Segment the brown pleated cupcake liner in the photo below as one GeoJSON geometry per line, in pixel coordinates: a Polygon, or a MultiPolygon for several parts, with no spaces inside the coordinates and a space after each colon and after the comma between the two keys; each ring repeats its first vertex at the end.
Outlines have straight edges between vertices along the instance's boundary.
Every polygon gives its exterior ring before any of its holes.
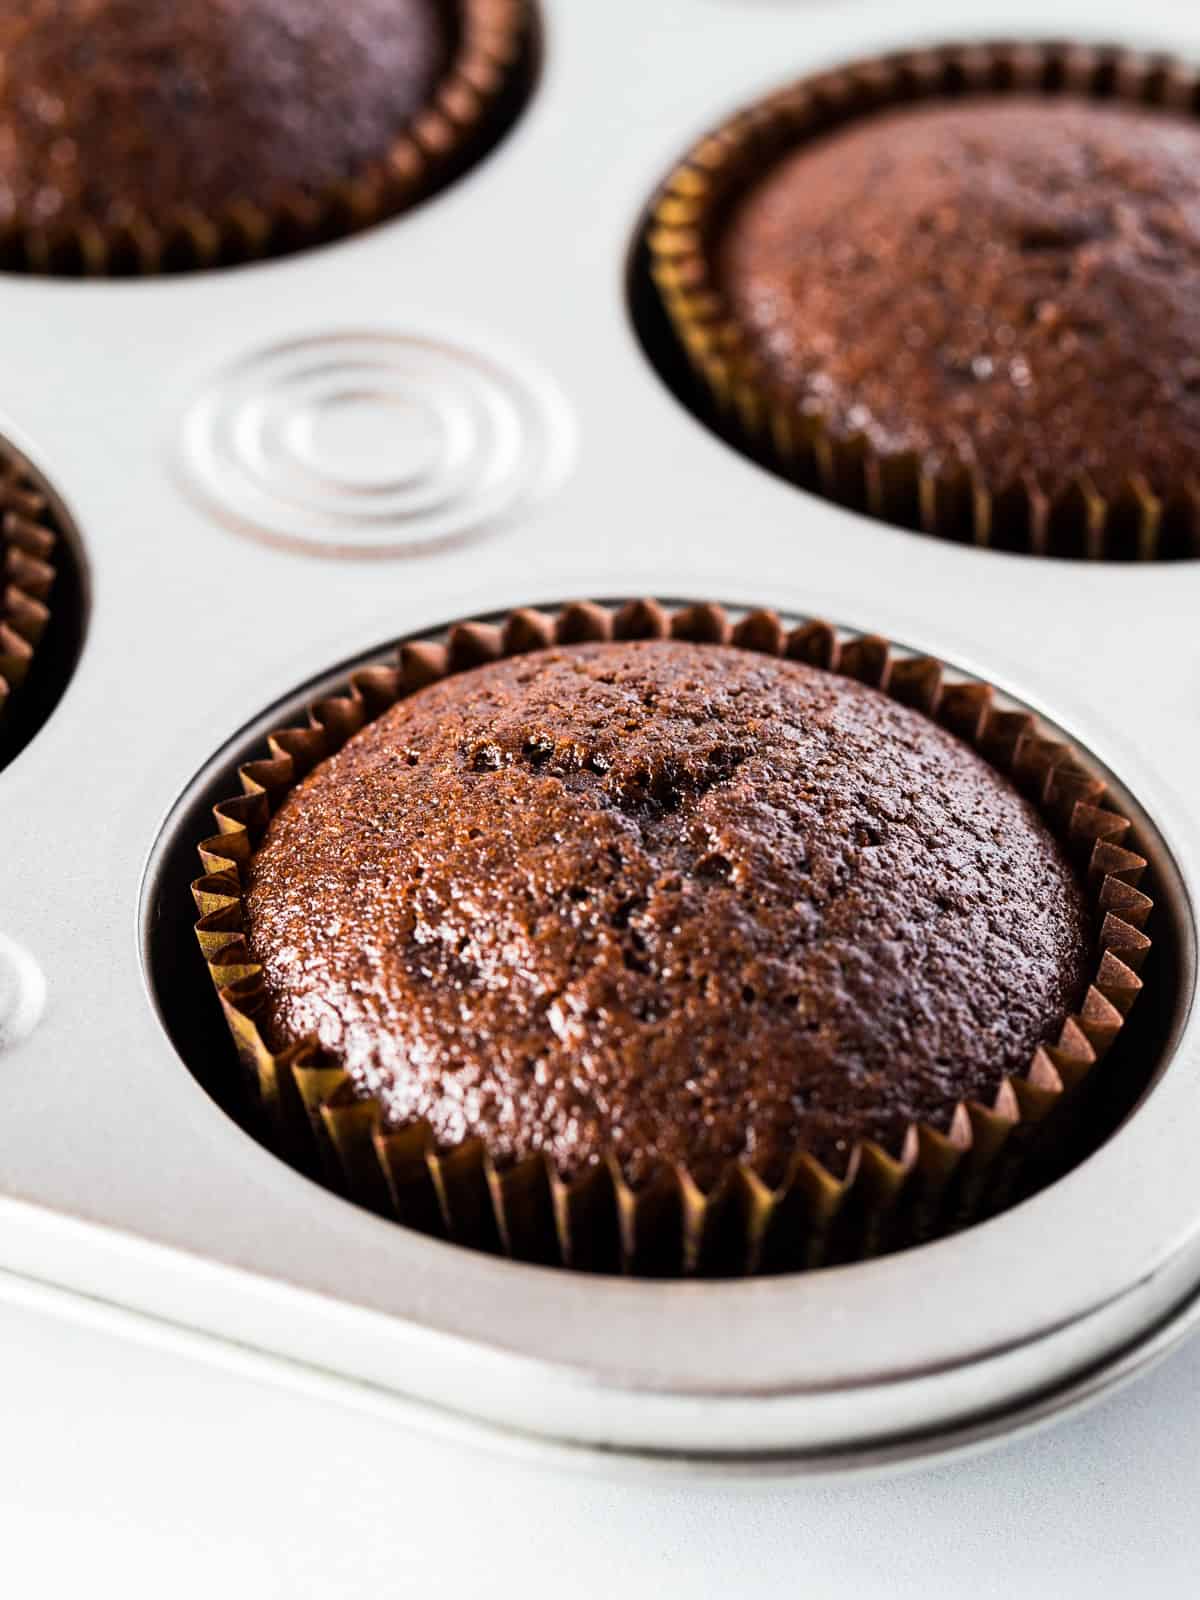
{"type": "Polygon", "coordinates": [[[56,536],[48,520],[46,499],[27,477],[15,460],[0,453],[0,724],[12,696],[28,674],[50,619],[49,601],[55,578],[53,561],[56,536]]]}
{"type": "Polygon", "coordinates": [[[215,212],[185,202],[153,215],[130,197],[121,215],[103,220],[80,214],[58,217],[51,226],[17,216],[0,228],[0,269],[52,275],[145,276],[233,265],[290,253],[343,237],[399,214],[446,182],[473,153],[494,118],[501,115],[531,44],[533,16],[530,0],[446,0],[457,16],[457,48],[428,105],[404,126],[381,157],[350,178],[335,180],[318,189],[236,197],[215,212]]]}
{"type": "Polygon", "coordinates": [[[1200,556],[1200,474],[1157,494],[1144,476],[1132,476],[1115,497],[1104,497],[1086,475],[1052,491],[1030,474],[1008,484],[988,482],[973,463],[931,466],[915,452],[883,454],[862,434],[842,434],[823,415],[805,412],[755,352],[713,269],[713,244],[730,209],[781,156],[864,117],[899,106],[979,94],[1036,93],[1200,112],[1200,71],[1176,60],[1112,47],[1010,42],[943,46],[865,60],[797,82],[736,115],[693,147],[671,173],[652,208],[645,236],[650,277],[703,409],[711,409],[734,443],[802,486],[883,521],[964,543],[1041,555],[1148,560],[1200,556]]]}
{"type": "Polygon", "coordinates": [[[344,691],[314,702],[303,725],[282,727],[267,738],[269,754],[239,767],[242,794],[213,807],[219,832],[198,845],[205,874],[193,883],[197,932],[241,1064],[247,1114],[259,1136],[282,1156],[359,1204],[439,1237],[524,1260],[651,1276],[726,1275],[791,1270],[865,1258],[952,1231],[1003,1206],[1037,1154],[1054,1144],[1139,993],[1152,901],[1138,887],[1148,864],[1129,844],[1130,822],[1108,802],[1104,786],[1062,742],[1045,737],[1032,714],[1001,707],[989,685],[951,679],[938,660],[899,653],[879,636],[845,637],[818,620],[788,630],[773,611],[757,610],[736,621],[719,605],[697,604],[673,611],[645,598],[616,606],[578,602],[551,614],[517,609],[500,624],[464,620],[449,629],[444,640],[403,643],[393,663],[355,671],[344,691]],[[510,655],[591,640],[669,637],[734,646],[802,661],[868,683],[953,731],[1031,798],[1078,865],[1093,909],[1096,933],[1092,978],[1078,1013],[1037,1050],[1024,1075],[1000,1077],[991,1103],[961,1102],[943,1128],[913,1124],[896,1151],[861,1142],[840,1177],[801,1149],[775,1188],[744,1162],[733,1163],[707,1191],[681,1168],[662,1167],[635,1188],[615,1157],[566,1179],[541,1155],[513,1163],[494,1159],[478,1137],[452,1148],[439,1147],[427,1123],[390,1128],[381,1109],[309,1040],[273,1053],[259,1029],[264,980],[243,936],[242,875],[281,800],[308,772],[398,700],[443,677],[510,655]]]}

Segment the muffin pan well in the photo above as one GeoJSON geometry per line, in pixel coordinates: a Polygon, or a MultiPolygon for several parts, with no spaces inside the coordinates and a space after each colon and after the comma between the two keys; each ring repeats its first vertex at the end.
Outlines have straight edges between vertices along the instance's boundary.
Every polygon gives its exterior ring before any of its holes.
{"type": "MultiPolygon", "coordinates": [[[[1196,1317],[1200,1273],[1200,1175],[1192,1156],[1200,1103],[1193,902],[1200,887],[1194,564],[1029,561],[902,532],[803,491],[720,444],[662,387],[630,327],[623,273],[640,210],[681,149],[777,82],[961,30],[954,7],[932,0],[901,19],[876,6],[796,8],[665,0],[654,29],[632,0],[590,8],[557,1],[546,9],[545,69],[524,114],[479,169],[423,207],[338,245],[240,271],[119,284],[0,278],[10,423],[85,531],[91,595],[87,644],[62,703],[0,777],[0,994],[19,992],[19,1023],[0,1037],[0,1292],[23,1292],[26,1279],[123,1309],[133,1326],[193,1329],[213,1352],[253,1346],[280,1376],[350,1386],[361,1402],[532,1454],[756,1471],[824,1471],[927,1456],[1050,1415],[1122,1378],[1169,1346],[1196,1317]],[[191,1072],[229,1048],[191,926],[195,847],[237,769],[276,727],[400,639],[433,635],[449,620],[593,595],[649,593],[837,620],[846,635],[881,635],[1003,688],[1108,783],[1131,821],[1154,883],[1153,960],[1142,976],[1162,1001],[1135,1015],[1145,1066],[1114,1089],[1103,1141],[1039,1194],[952,1238],[853,1266],[746,1281],[659,1283],[546,1270],[430,1239],[331,1194],[251,1140],[191,1072]],[[335,514],[372,502],[392,423],[407,469],[431,459],[437,432],[391,398],[372,411],[365,460],[349,399],[280,431],[251,405],[207,456],[201,492],[187,474],[212,379],[283,348],[387,355],[393,340],[488,352],[505,378],[541,373],[577,443],[502,516],[485,507],[469,551],[440,540],[398,562],[404,531],[350,538],[357,559],[339,559],[306,474],[336,467],[335,514]],[[243,509],[244,467],[266,438],[293,508],[277,543],[243,509]]],[[[1200,57],[1200,23],[1153,1],[1138,14],[1141,42],[1200,57]]],[[[1038,15],[995,4],[971,18],[979,35],[1037,29],[1038,15]]],[[[1057,31],[1092,35],[1092,8],[1065,0],[1057,31]]]]}
{"type": "MultiPolygon", "coordinates": [[[[389,659],[353,675],[270,732],[266,749],[252,750],[212,814],[219,831],[196,841],[195,930],[231,1037],[214,1045],[208,1023],[184,1008],[173,1029],[192,1068],[269,1148],[363,1206],[434,1236],[520,1260],[649,1277],[729,1277],[803,1270],[890,1253],[963,1228],[1038,1190],[1104,1138],[1113,1101],[1130,1105],[1156,1072],[1155,1021],[1172,1011],[1179,975],[1152,957],[1153,878],[1132,827],[1097,774],[985,683],[954,678],[934,659],[895,651],[879,636],[842,638],[821,620],[788,622],[762,607],[741,615],[712,604],[668,607],[635,597],[618,605],[589,602],[457,622],[441,637],[404,641],[389,659]],[[630,643],[690,645],[697,672],[704,649],[735,645],[749,670],[776,659],[868,685],[918,719],[950,731],[1031,800],[1086,886],[1092,933],[1085,998],[1057,1032],[1008,1075],[992,1061],[985,1095],[960,1099],[952,1117],[911,1125],[901,1146],[861,1138],[845,1166],[800,1144],[771,1166],[745,1156],[714,1175],[661,1162],[637,1178],[610,1146],[601,1165],[573,1174],[537,1153],[506,1161],[479,1136],[440,1137],[428,1121],[395,1122],[363,1080],[309,1038],[269,1044],[270,976],[255,957],[248,889],[252,856],[269,838],[269,824],[306,777],[394,706],[436,683],[507,661],[520,676],[536,671],[540,650],[630,643]],[[1147,997],[1139,974],[1148,964],[1155,978],[1147,997]]],[[[539,899],[540,940],[570,930],[583,886],[566,905],[539,899]]],[[[620,931],[618,970],[647,963],[637,926],[620,931]]],[[[311,960],[287,911],[285,965],[311,960]]],[[[555,1037],[542,1024],[522,1032],[522,1048],[550,1053],[555,1037]]],[[[625,801],[644,819],[661,803],[642,788],[625,801]]],[[[356,827],[343,818],[333,861],[343,860],[356,827]]],[[[618,1006],[616,991],[595,990],[594,1006],[618,1006]]],[[[484,755],[488,775],[503,761],[495,744],[484,755]]],[[[159,984],[160,1005],[172,1002],[172,982],[159,984]]],[[[488,986],[477,978],[469,991],[479,1004],[488,986]]],[[[453,913],[445,906],[429,915],[439,927],[453,913]]],[[[391,866],[356,868],[371,881],[391,866]]],[[[607,1050],[621,1049],[620,1031],[607,1036],[607,1050]]],[[[619,825],[607,836],[634,847],[619,825]]],[[[941,888],[969,894],[951,877],[941,888]]],[[[611,1096],[601,1077],[592,1093],[611,1096]]],[[[514,988],[505,1005],[523,1005],[514,988]]]]}
{"type": "MultiPolygon", "coordinates": [[[[1157,1309],[1194,1267],[1171,1247],[1149,1284],[1092,1302],[1109,1249],[1123,1250],[1122,1200],[1136,1148],[1149,1142],[1167,1154],[1161,1135],[1192,1091],[1188,1019],[1194,978],[1194,930],[1170,846],[1136,800],[1086,748],[1071,740],[1079,767],[1105,782],[1116,805],[1131,817],[1161,900],[1153,965],[1146,969],[1148,1003],[1135,1016],[1095,1110],[1064,1159],[1072,1175],[992,1222],[936,1244],[855,1267],[744,1283],[668,1284],[550,1272],[447,1244],[350,1206],[279,1165],[288,1195],[330,1227],[348,1256],[344,1281],[372,1302],[436,1303],[435,1326],[447,1319],[460,1331],[569,1368],[562,1387],[513,1387],[502,1406],[507,1423],[525,1428],[544,1402],[585,1439],[616,1428],[627,1446],[689,1448],[724,1454],[718,1441],[729,1426],[745,1439],[798,1428],[790,1446],[827,1464],[860,1428],[900,1418],[947,1421],[965,1395],[997,1397],[1034,1367],[1047,1385],[1065,1374],[1056,1364],[1124,1340],[1140,1294],[1157,1309]],[[803,1316],[810,1331],[801,1352],[791,1340],[769,1339],[762,1383],[782,1376],[791,1398],[777,1407],[737,1401],[730,1361],[753,1359],[727,1321],[757,1306],[756,1335],[803,1316]],[[877,1292],[891,1308],[930,1295],[938,1310],[914,1313],[878,1372],[882,1354],[866,1328],[877,1292]],[[667,1372],[681,1371],[659,1341],[682,1340],[687,1317],[701,1318],[685,1370],[712,1400],[707,1417],[697,1418],[667,1372]],[[999,1364],[948,1357],[952,1371],[921,1376],[909,1369],[978,1339],[1018,1348],[999,1364]],[[356,1276],[379,1250],[396,1266],[396,1282],[367,1289],[356,1276]],[[605,1386],[597,1412],[575,1391],[583,1349],[588,1372],[605,1386]],[[1066,1326],[1041,1324],[1042,1311],[1063,1311],[1081,1290],[1079,1258],[1086,1264],[1088,1306],[1066,1311],[1066,1326]],[[1015,1299],[1005,1262],[1014,1250],[1038,1284],[1015,1299]],[[835,1373],[840,1402],[815,1404],[812,1391],[835,1373]],[[640,1386],[663,1381],[669,1390],[647,1416],[640,1386]],[[648,1327],[654,1330],[655,1355],[648,1362],[635,1359],[648,1327]],[[872,1400],[861,1410],[851,1398],[858,1381],[872,1384],[872,1400]],[[849,1355],[844,1317],[864,1317],[849,1355]],[[599,1350],[609,1336],[617,1341],[609,1360],[599,1350]]],[[[351,680],[366,685],[396,658],[391,648],[344,662],[266,709],[198,772],[178,801],[159,838],[142,892],[143,955],[154,1001],[182,1059],[233,1120],[247,1116],[228,1041],[209,982],[192,956],[194,915],[188,891],[196,842],[243,763],[262,749],[270,729],[303,723],[306,706],[329,705],[351,680]]],[[[256,1148],[230,1120],[221,1159],[230,1178],[256,1148]]],[[[846,638],[847,659],[879,660],[877,639],[846,638]]],[[[274,1227],[266,1214],[241,1212],[238,1227],[256,1237],[274,1227]]],[[[448,640],[447,629],[420,630],[409,642],[436,649],[448,640]]],[[[421,1339],[408,1354],[421,1365],[439,1362],[435,1343],[421,1339]]],[[[275,1213],[274,1181],[245,1200],[275,1213]]],[[[471,619],[483,631],[506,621],[503,611],[471,619]]],[[[1069,735],[1040,717],[1046,738],[1063,742],[1069,735]]],[[[1003,694],[996,703],[1004,711],[1025,709],[1020,701],[1003,694]]],[[[870,1460],[890,1458],[895,1446],[871,1451],[870,1460]]],[[[949,668],[947,680],[970,683],[970,676],[949,668]]],[[[377,1374],[379,1353],[360,1352],[377,1374]]],[[[861,1461],[865,1437],[853,1440],[861,1461]]]]}
{"type": "Polygon", "coordinates": [[[450,183],[489,151],[518,115],[537,69],[537,22],[532,0],[352,0],[335,11],[317,4],[260,0],[253,10],[219,2],[185,15],[168,0],[104,0],[99,4],[65,3],[5,17],[0,26],[5,72],[0,94],[0,270],[67,276],[151,275],[226,266],[306,249],[393,217],[450,183]]]}
{"type": "Polygon", "coordinates": [[[685,402],[748,454],[805,488],[899,526],[984,548],[1088,559],[1174,560],[1200,555],[1200,511],[1190,467],[1200,423],[1188,374],[1190,275],[1198,243],[1188,224],[1193,163],[1200,148],[1200,73],[1180,59],[1078,43],[970,42],[865,59],[785,85],[706,134],[672,170],[652,204],[636,253],[633,298],[648,349],[685,402]]]}

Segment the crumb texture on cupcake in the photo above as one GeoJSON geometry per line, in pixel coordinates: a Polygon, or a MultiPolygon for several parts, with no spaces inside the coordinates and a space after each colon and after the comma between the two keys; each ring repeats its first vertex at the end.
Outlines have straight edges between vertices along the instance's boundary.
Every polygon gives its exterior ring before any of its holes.
{"type": "Polygon", "coordinates": [[[1163,495],[1191,480],[1200,443],[1200,127],[1189,118],[1135,106],[1013,94],[884,110],[796,150],[767,169],[730,214],[715,250],[719,280],[752,349],[780,387],[839,437],[863,434],[880,454],[913,452],[931,462],[974,465],[994,490],[1031,480],[1052,494],[1086,474],[1102,495],[1115,496],[1135,477],[1163,495]]]}
{"type": "Polygon", "coordinates": [[[185,206],[212,213],[241,200],[266,205],[288,193],[309,193],[350,178],[383,157],[408,120],[426,104],[451,55],[453,40],[448,8],[434,0],[164,0],[3,0],[0,4],[0,220],[49,227],[87,219],[100,227],[121,225],[137,215],[159,216],[185,206]]]}
{"type": "Polygon", "coordinates": [[[852,680],[738,649],[676,642],[621,642],[561,648],[509,659],[444,680],[393,706],[286,796],[249,868],[244,918],[251,955],[265,970],[264,1034],[274,1050],[312,1035],[395,1126],[423,1117],[446,1145],[478,1134],[501,1160],[544,1150],[568,1176],[613,1151],[635,1181],[660,1160],[685,1164],[702,1183],[739,1157],[775,1181],[799,1147],[838,1169],[857,1139],[871,1137],[894,1152],[912,1120],[944,1126],[961,1097],[990,1100],[1006,1072],[1023,1073],[1037,1044],[1055,1033],[1083,990],[1089,921],[1072,871],[1036,812],[977,755],[925,717],[852,680]]]}

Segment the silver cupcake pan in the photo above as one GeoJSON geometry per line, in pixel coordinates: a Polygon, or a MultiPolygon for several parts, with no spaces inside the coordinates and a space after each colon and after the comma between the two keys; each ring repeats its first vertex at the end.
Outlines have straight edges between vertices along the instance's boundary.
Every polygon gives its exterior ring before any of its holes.
{"type": "MultiPolygon", "coordinates": [[[[81,541],[82,655],[61,700],[0,782],[0,1295],[43,1298],[308,1385],[335,1385],[357,1402],[527,1453],[670,1470],[825,1472],[922,1458],[1037,1422],[1114,1384],[1169,1347],[1200,1313],[1200,1026],[1192,1016],[1200,830],[1194,625],[1200,564],[1097,566],[979,552],[887,528],[804,494],[735,454],[684,411],[647,362],[630,323],[624,277],[639,214],[670,162],[705,125],[785,78],[889,47],[963,36],[953,6],[918,3],[899,26],[890,8],[673,0],[596,7],[551,0],[542,75],[524,117],[482,165],[415,213],[352,240],[276,263],[181,279],[103,284],[0,278],[8,379],[1,430],[48,477],[81,541]],[[586,1277],[508,1263],[403,1231],[330,1195],[259,1148],[184,1067],[199,958],[180,901],[211,803],[268,728],[396,639],[519,604],[642,592],[763,606],[882,634],[1001,686],[1064,734],[1127,802],[1154,873],[1163,1071],[1115,1136],[1064,1180],[1001,1217],[949,1240],[859,1266],[751,1282],[662,1284],[586,1277]]],[[[1133,44],[1200,54],[1200,22],[1167,5],[1142,7],[1133,44]]],[[[974,36],[1045,34],[1045,18],[995,6],[971,17],[974,36]]],[[[1126,32],[1083,5],[1060,5],[1053,31],[1081,39],[1126,32]]]]}

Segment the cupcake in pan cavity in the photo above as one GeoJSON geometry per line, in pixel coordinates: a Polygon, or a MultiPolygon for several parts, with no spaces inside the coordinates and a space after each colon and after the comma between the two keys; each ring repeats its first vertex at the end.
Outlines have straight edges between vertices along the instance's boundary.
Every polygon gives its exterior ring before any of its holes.
{"type": "Polygon", "coordinates": [[[862,62],[797,83],[743,112],[700,142],[670,175],[651,212],[644,253],[666,339],[677,349],[685,396],[740,446],[802,485],[888,522],[967,543],[1038,554],[1134,559],[1200,556],[1200,273],[1200,80],[1190,67],[1116,50],[1007,44],[919,51],[862,62]]]}
{"type": "Polygon", "coordinates": [[[211,0],[190,6],[167,0],[51,0],[39,5],[3,4],[0,14],[0,264],[10,270],[73,274],[151,273],[222,265],[294,250],[345,234],[396,214],[448,181],[497,137],[516,110],[529,63],[532,17],[526,0],[211,0]]]}
{"type": "Polygon", "coordinates": [[[50,519],[46,497],[27,475],[23,466],[0,442],[0,767],[6,759],[6,731],[11,737],[19,695],[47,632],[55,575],[56,534],[50,519]]]}
{"type": "Polygon", "coordinates": [[[1139,987],[1151,901],[1139,886],[1146,867],[1098,777],[980,682],[951,680],[938,663],[814,622],[787,629],[775,615],[641,601],[459,624],[440,642],[405,643],[394,665],[364,669],[241,769],[242,794],[215,807],[220,832],[202,843],[198,933],[244,1072],[248,1112],[274,1148],[360,1203],[452,1241],[570,1267],[666,1276],[794,1270],[891,1251],[967,1224],[1006,1204],[1079,1122],[1139,987]]]}

